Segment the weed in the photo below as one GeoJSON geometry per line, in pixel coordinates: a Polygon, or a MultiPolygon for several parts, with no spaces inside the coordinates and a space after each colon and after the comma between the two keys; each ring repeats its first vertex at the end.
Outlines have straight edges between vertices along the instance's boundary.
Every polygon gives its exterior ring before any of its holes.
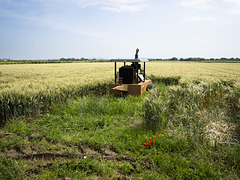
{"type": "Polygon", "coordinates": [[[24,173],[23,168],[23,164],[22,164],[19,162],[13,159],[5,157],[1,157],[3,158],[0,158],[0,179],[20,179],[20,178],[23,174],[24,173]]]}
{"type": "Polygon", "coordinates": [[[117,165],[120,167],[118,167],[120,171],[121,174],[128,175],[133,171],[134,171],[134,169],[133,165],[128,162],[126,162],[122,164],[117,165]]]}

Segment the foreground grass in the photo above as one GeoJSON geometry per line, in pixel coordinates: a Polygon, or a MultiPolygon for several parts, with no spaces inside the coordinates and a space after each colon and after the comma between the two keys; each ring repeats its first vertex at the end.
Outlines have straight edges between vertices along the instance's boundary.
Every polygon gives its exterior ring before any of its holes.
{"type": "MultiPolygon", "coordinates": [[[[97,97],[92,95],[82,97],[75,100],[69,100],[66,104],[55,105],[51,114],[44,115],[37,119],[13,120],[0,130],[0,179],[78,179],[115,179],[119,178],[146,179],[238,179],[240,171],[239,160],[240,147],[238,143],[212,143],[210,138],[200,136],[202,131],[193,133],[193,124],[189,121],[197,122],[196,110],[188,103],[187,96],[178,96],[177,102],[169,101],[177,98],[175,93],[185,92],[184,85],[182,90],[170,88],[162,84],[156,90],[141,97],[130,96],[123,98],[119,98],[108,95],[97,97]],[[157,130],[149,126],[148,118],[155,122],[157,130]],[[153,143],[149,145],[144,144],[152,139],[153,143]],[[175,121],[179,122],[176,126],[172,125],[175,121]],[[169,110],[163,109],[168,106],[169,110]]],[[[202,103],[210,109],[217,104],[218,99],[210,104],[202,103]]],[[[195,98],[191,96],[192,104],[195,98]]],[[[196,127],[202,127],[203,123],[196,127]]],[[[206,88],[203,92],[208,92],[206,88]]]]}

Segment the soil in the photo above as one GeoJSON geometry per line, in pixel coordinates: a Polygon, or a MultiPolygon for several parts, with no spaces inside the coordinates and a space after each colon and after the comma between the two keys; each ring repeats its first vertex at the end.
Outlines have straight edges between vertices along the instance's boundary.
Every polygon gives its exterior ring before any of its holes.
{"type": "MultiPolygon", "coordinates": [[[[111,145],[109,146],[103,147],[98,144],[94,144],[94,145],[86,143],[76,144],[71,143],[67,142],[61,142],[54,140],[46,138],[38,134],[31,135],[22,137],[26,143],[26,146],[20,145],[15,145],[10,148],[5,146],[0,152],[0,157],[10,158],[12,159],[21,160],[26,162],[26,164],[30,164],[30,168],[26,170],[26,174],[31,174],[31,176],[36,176],[41,173],[44,168],[48,168],[52,166],[55,162],[60,161],[65,163],[72,160],[77,158],[80,159],[92,158],[100,161],[104,159],[107,160],[111,160],[120,162],[123,161],[129,161],[134,167],[137,160],[133,157],[126,155],[122,155],[117,152],[111,145]],[[42,147],[40,143],[35,143],[41,140],[45,140],[51,143],[48,147],[42,147]],[[54,147],[57,146],[58,148],[54,147]]],[[[12,135],[10,134],[6,135],[1,135],[2,138],[7,138],[12,135]]],[[[146,168],[151,168],[149,164],[146,164],[146,168]]],[[[62,179],[68,179],[66,176],[62,179]]],[[[123,178],[124,176],[119,175],[123,178]]]]}
{"type": "MultiPolygon", "coordinates": [[[[19,145],[15,145],[9,149],[9,147],[4,147],[0,152],[0,157],[12,158],[13,159],[34,160],[40,160],[49,163],[50,161],[54,161],[60,158],[64,161],[67,161],[73,158],[77,158],[84,159],[90,157],[95,159],[99,159],[114,160],[121,161],[125,160],[134,162],[135,160],[133,157],[120,155],[112,146],[101,147],[99,144],[89,145],[88,143],[74,144],[69,143],[65,142],[60,142],[56,140],[44,137],[38,133],[22,137],[25,142],[27,142],[25,146],[19,145]],[[58,145],[62,148],[54,151],[54,148],[50,148],[46,149],[40,145],[36,145],[36,143],[32,143],[32,141],[39,141],[43,140],[43,139],[50,143],[54,145],[58,145]],[[76,148],[73,152],[72,145],[76,148]]],[[[6,140],[12,135],[16,136],[16,133],[7,133],[3,134],[0,134],[1,139],[5,138],[6,140]]],[[[135,126],[139,125],[139,121],[135,120],[130,126],[135,126]]],[[[33,168],[28,171],[35,172],[40,172],[33,168]]]]}

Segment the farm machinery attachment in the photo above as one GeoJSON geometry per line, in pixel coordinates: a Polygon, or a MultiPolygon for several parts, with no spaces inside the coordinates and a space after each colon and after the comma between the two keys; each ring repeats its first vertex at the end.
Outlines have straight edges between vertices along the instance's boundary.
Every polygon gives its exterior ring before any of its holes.
{"type": "Polygon", "coordinates": [[[109,61],[114,62],[115,66],[114,70],[115,82],[109,85],[110,93],[111,94],[118,96],[127,95],[134,95],[136,96],[143,95],[146,90],[154,89],[154,85],[153,85],[151,80],[147,78],[146,77],[145,69],[146,65],[145,64],[150,60],[146,59],[138,59],[138,55],[139,49],[136,49],[135,59],[112,59],[109,61]],[[120,67],[118,73],[117,70],[117,63],[119,62],[123,62],[125,66],[120,67]],[[141,67],[141,63],[143,63],[145,67],[141,68],[141,67]],[[131,63],[131,65],[126,65],[127,63],[131,63]]]}

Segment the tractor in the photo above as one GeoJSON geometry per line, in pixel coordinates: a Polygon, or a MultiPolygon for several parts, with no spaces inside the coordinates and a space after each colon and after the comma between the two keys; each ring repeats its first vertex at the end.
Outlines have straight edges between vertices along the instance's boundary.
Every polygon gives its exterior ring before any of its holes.
{"type": "Polygon", "coordinates": [[[154,84],[153,86],[151,79],[146,78],[146,72],[145,74],[146,66],[146,62],[150,61],[147,59],[139,59],[138,56],[139,49],[136,49],[135,59],[111,59],[110,62],[114,62],[115,66],[114,70],[115,82],[110,84],[109,87],[110,94],[112,94],[116,96],[121,96],[130,95],[139,96],[144,94],[144,92],[154,88],[154,84]],[[117,63],[119,62],[123,62],[125,66],[120,67],[118,73],[117,70],[117,63]],[[143,62],[144,66],[145,67],[141,68],[141,64],[143,62]],[[131,63],[131,65],[127,65],[127,63],[131,63]]]}

